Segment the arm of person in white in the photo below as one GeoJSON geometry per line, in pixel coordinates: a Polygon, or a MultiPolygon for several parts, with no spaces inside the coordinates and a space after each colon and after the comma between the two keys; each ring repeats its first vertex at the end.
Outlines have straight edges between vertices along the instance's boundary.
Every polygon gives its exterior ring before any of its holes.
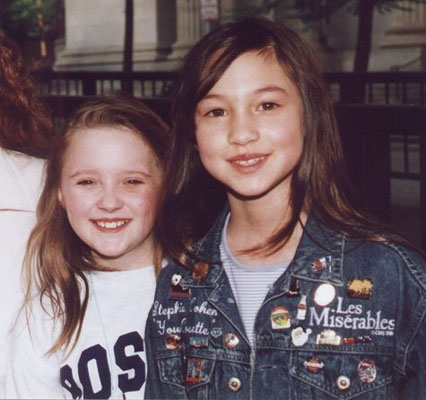
{"type": "Polygon", "coordinates": [[[52,344],[53,331],[52,333],[53,322],[45,314],[36,321],[33,314],[30,324],[31,328],[29,330],[24,313],[22,312],[18,322],[8,339],[8,351],[4,394],[4,398],[47,399],[56,399],[65,398],[65,394],[60,381],[59,366],[56,354],[49,355],[45,354],[52,344]]]}

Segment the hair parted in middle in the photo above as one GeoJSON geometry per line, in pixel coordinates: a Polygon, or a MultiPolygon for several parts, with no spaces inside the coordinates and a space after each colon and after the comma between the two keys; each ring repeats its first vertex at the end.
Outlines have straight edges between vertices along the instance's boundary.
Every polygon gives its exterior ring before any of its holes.
{"type": "MultiPolygon", "coordinates": [[[[65,154],[75,132],[87,129],[106,127],[125,128],[141,137],[153,149],[159,168],[164,170],[169,138],[169,129],[166,123],[142,102],[124,94],[117,94],[109,96],[97,98],[86,103],[77,110],[54,146],[46,166],[46,181],[39,202],[37,212],[37,223],[29,239],[25,260],[27,285],[26,296],[26,306],[30,306],[35,288],[39,294],[42,307],[48,313],[44,300],[48,300],[48,307],[52,309],[52,317],[57,319],[63,324],[60,336],[50,351],[53,352],[63,347],[67,349],[74,339],[74,345],[79,336],[88,300],[88,283],[84,272],[99,269],[94,263],[90,249],[76,234],[70,226],[66,213],[58,198],[58,194],[65,154]]],[[[161,246],[156,245],[154,258],[156,274],[161,267],[161,261],[164,255],[161,246]]]]}
{"type": "Polygon", "coordinates": [[[190,243],[199,238],[208,230],[224,203],[223,189],[209,177],[201,163],[197,150],[195,136],[195,111],[198,103],[218,81],[233,61],[246,52],[256,52],[261,56],[275,55],[283,70],[298,89],[303,104],[303,151],[301,159],[293,174],[290,198],[291,219],[278,232],[257,247],[247,251],[271,253],[285,244],[296,226],[302,210],[314,215],[327,226],[352,235],[360,235],[359,226],[376,228],[354,204],[352,190],[348,182],[341,143],[329,90],[322,73],[319,62],[313,50],[298,34],[289,28],[261,17],[252,17],[219,26],[200,40],[187,55],[176,83],[171,113],[173,138],[166,176],[166,200],[160,216],[160,229],[169,253],[189,267],[191,262],[185,255],[190,249],[190,243]]]}

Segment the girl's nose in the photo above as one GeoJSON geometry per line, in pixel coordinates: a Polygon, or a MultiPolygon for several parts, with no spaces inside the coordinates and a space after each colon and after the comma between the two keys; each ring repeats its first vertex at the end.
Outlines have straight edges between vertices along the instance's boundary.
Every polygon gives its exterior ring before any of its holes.
{"type": "Polygon", "coordinates": [[[257,140],[259,136],[257,128],[255,121],[246,114],[236,114],[231,119],[231,123],[229,129],[228,139],[231,145],[232,144],[243,146],[253,141],[257,140]]]}
{"type": "Polygon", "coordinates": [[[112,212],[118,210],[123,206],[123,202],[115,188],[103,188],[101,195],[98,200],[97,204],[98,208],[99,208],[108,212],[112,212]]]}

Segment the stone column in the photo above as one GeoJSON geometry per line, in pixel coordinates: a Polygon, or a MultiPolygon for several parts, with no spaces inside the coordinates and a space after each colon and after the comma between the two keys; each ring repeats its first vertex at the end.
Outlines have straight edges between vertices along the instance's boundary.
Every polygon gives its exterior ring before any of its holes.
{"type": "Polygon", "coordinates": [[[65,45],[63,51],[58,54],[54,67],[57,70],[118,70],[121,66],[121,59],[124,36],[124,2],[113,0],[106,2],[102,0],[91,0],[89,8],[86,0],[65,0],[65,45]],[[121,8],[120,3],[123,3],[121,8]]]}
{"type": "Polygon", "coordinates": [[[174,69],[174,66],[168,62],[167,58],[171,51],[171,45],[174,41],[176,37],[176,9],[175,0],[135,0],[134,47],[134,70],[150,70],[150,71],[174,69]]]}
{"type": "Polygon", "coordinates": [[[183,57],[189,50],[201,37],[201,26],[199,4],[199,0],[176,0],[177,25],[176,28],[176,42],[172,45],[173,50],[171,55],[169,57],[170,60],[178,60],[183,58],[183,57]]]}
{"type": "MultiPolygon", "coordinates": [[[[99,71],[103,70],[120,71],[122,67],[124,40],[125,1],[121,0],[69,0],[65,0],[65,47],[57,56],[54,68],[58,70],[92,70],[99,71]]],[[[133,56],[134,70],[155,70],[168,69],[166,58],[171,50],[171,45],[175,38],[175,0],[134,0],[134,52],[133,56]]]]}

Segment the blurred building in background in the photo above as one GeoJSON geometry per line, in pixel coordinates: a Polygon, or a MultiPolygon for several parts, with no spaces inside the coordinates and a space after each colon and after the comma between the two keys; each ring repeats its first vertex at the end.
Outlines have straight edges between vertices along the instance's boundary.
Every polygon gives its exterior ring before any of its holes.
{"type": "MultiPolygon", "coordinates": [[[[184,55],[201,36],[218,24],[237,18],[246,10],[259,5],[262,0],[134,0],[134,36],[133,71],[160,71],[175,70],[180,64],[184,55]]],[[[76,70],[115,71],[121,70],[123,57],[125,12],[123,0],[93,0],[89,3],[85,0],[65,0],[65,37],[57,42],[54,69],[70,71],[76,70]]],[[[409,70],[426,70],[426,4],[418,4],[402,1],[401,5],[407,4],[413,11],[394,11],[386,13],[375,12],[374,19],[372,49],[369,66],[369,71],[385,71],[390,69],[409,70]]],[[[318,50],[325,71],[351,71],[356,40],[357,16],[343,7],[327,21],[323,20],[307,23],[297,19],[285,21],[301,33],[318,50]]],[[[278,7],[265,15],[273,20],[283,21],[288,13],[278,7]]]]}

